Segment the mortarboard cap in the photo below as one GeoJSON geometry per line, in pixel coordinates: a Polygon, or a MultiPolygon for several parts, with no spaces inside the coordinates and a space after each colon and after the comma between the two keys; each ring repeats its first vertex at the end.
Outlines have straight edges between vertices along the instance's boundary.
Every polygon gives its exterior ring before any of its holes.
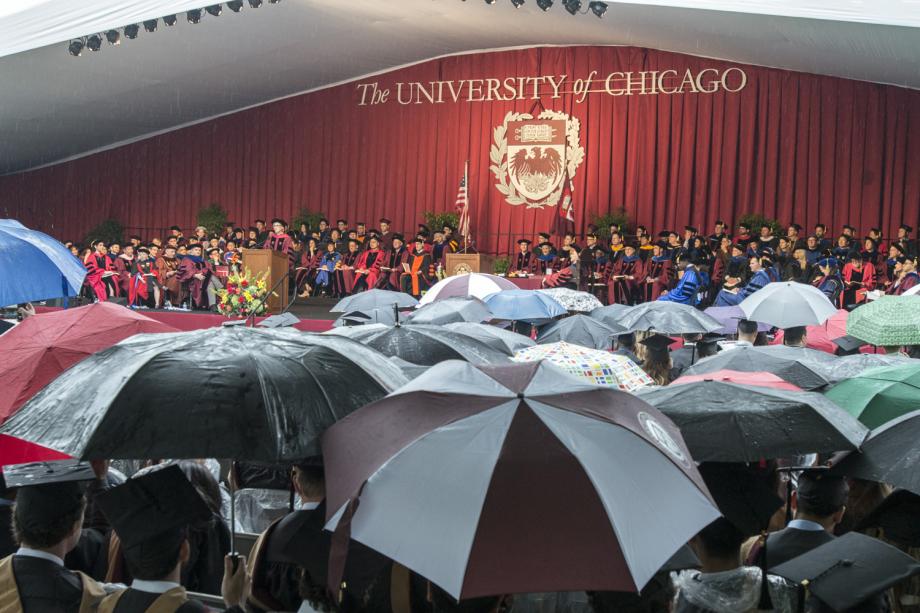
{"type": "Polygon", "coordinates": [[[526,239],[519,239],[517,242],[517,244],[521,245],[522,244],[529,245],[533,242],[531,240],[524,238],[526,239]]]}
{"type": "Polygon", "coordinates": [[[401,242],[405,242],[405,240],[403,235],[399,233],[393,233],[391,239],[392,240],[398,240],[401,242]]]}
{"type": "Polygon", "coordinates": [[[768,528],[772,516],[783,505],[783,501],[767,483],[766,478],[743,464],[711,462],[705,462],[699,465],[700,473],[719,509],[727,520],[746,536],[752,536],[760,534],[768,528]]]}
{"type": "Polygon", "coordinates": [[[265,220],[260,218],[258,218],[253,221],[257,224],[260,223],[265,223],[265,220]]]}
{"type": "Polygon", "coordinates": [[[920,546],[920,496],[906,489],[900,489],[889,495],[856,526],[856,531],[860,532],[869,528],[880,528],[884,538],[904,547],[915,548],[920,546]]]}
{"type": "Polygon", "coordinates": [[[832,342],[840,348],[845,356],[859,353],[859,350],[865,343],[861,340],[855,337],[848,335],[833,339],[832,342]]]}
{"type": "Polygon", "coordinates": [[[827,267],[832,266],[837,267],[839,263],[836,258],[832,257],[823,257],[816,262],[819,267],[827,267]]]}
{"type": "Polygon", "coordinates": [[[920,573],[920,562],[894,547],[874,538],[855,532],[850,532],[771,569],[771,573],[778,575],[802,586],[820,601],[835,611],[852,610],[863,610],[855,607],[903,580],[920,573]]]}
{"type": "Polygon", "coordinates": [[[669,237],[670,233],[671,232],[666,231],[662,231],[658,233],[658,237],[661,238],[665,239],[669,237]]]}
{"type": "Polygon", "coordinates": [[[287,225],[286,221],[280,218],[274,218],[271,223],[274,225],[275,224],[279,224],[283,226],[287,226],[287,225]]]}
{"type": "Polygon", "coordinates": [[[693,226],[688,225],[684,227],[685,230],[694,233],[698,233],[698,229],[697,228],[693,226]]]}
{"type": "Polygon", "coordinates": [[[383,217],[378,220],[378,223],[384,224],[384,223],[389,225],[390,224],[392,223],[391,220],[385,217],[383,217]]]}
{"type": "Polygon", "coordinates": [[[899,229],[901,229],[905,231],[905,232],[909,234],[913,231],[912,227],[906,224],[899,225],[899,229]]]}
{"type": "Polygon", "coordinates": [[[648,351],[657,357],[662,358],[666,357],[668,354],[668,348],[674,341],[670,338],[666,336],[657,334],[653,334],[640,342],[648,348],[648,351]]]}
{"type": "Polygon", "coordinates": [[[847,230],[855,232],[856,228],[851,225],[847,224],[845,224],[841,227],[845,230],[847,230]]]}
{"type": "Polygon", "coordinates": [[[200,495],[177,465],[171,465],[131,479],[124,484],[97,494],[95,501],[118,535],[127,554],[143,558],[147,553],[179,546],[189,525],[209,520],[213,515],[200,495]]]}
{"type": "Polygon", "coordinates": [[[788,467],[777,469],[782,472],[799,473],[795,489],[800,505],[806,505],[822,515],[829,515],[837,511],[846,504],[849,492],[848,484],[844,476],[830,472],[827,465],[804,467],[788,467]]]}
{"type": "Polygon", "coordinates": [[[84,502],[84,483],[96,479],[94,471],[89,463],[75,460],[59,460],[53,461],[3,466],[2,472],[6,489],[18,489],[15,511],[18,522],[29,529],[39,530],[46,525],[79,509],[84,502]]]}

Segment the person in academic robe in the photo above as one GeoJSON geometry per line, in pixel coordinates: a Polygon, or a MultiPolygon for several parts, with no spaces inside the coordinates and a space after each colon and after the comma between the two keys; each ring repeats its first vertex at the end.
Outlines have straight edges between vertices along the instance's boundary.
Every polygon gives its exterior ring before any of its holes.
{"type": "Polygon", "coordinates": [[[173,246],[168,244],[164,247],[162,255],[156,261],[157,273],[160,285],[165,289],[164,303],[173,306],[180,306],[186,298],[186,294],[179,278],[179,271],[180,261],[177,257],[177,249],[173,246]]]}
{"type": "Polygon", "coordinates": [[[844,265],[842,277],[843,277],[844,289],[842,294],[840,308],[848,308],[866,301],[866,292],[874,290],[876,281],[875,270],[871,262],[866,262],[864,253],[853,251],[849,257],[849,261],[844,265]]]}
{"type": "Polygon", "coordinates": [[[640,292],[642,301],[647,302],[656,300],[664,293],[668,291],[671,275],[672,261],[664,254],[662,246],[657,243],[653,249],[653,255],[644,265],[642,273],[642,280],[640,292]]]}
{"type": "Polygon", "coordinates": [[[330,295],[334,293],[334,272],[342,257],[336,250],[334,242],[327,242],[325,245],[325,250],[321,259],[314,281],[314,292],[318,294],[330,295]]]}
{"type": "Polygon", "coordinates": [[[749,226],[743,222],[738,225],[738,234],[735,239],[735,243],[740,245],[746,248],[752,239],[751,231],[749,226]]]}
{"type": "Polygon", "coordinates": [[[430,288],[435,279],[431,264],[431,256],[425,249],[425,238],[419,234],[414,241],[414,249],[405,266],[400,278],[402,292],[408,293],[418,299],[422,292],[430,288]]]}
{"type": "Polygon", "coordinates": [[[361,251],[355,263],[354,270],[354,281],[352,293],[356,293],[362,291],[375,288],[379,281],[381,274],[380,269],[385,259],[385,254],[380,248],[380,241],[376,235],[371,235],[367,240],[367,247],[361,251]]]}
{"type": "Polygon", "coordinates": [[[256,219],[254,228],[256,232],[255,240],[259,245],[264,245],[265,241],[270,237],[270,232],[268,227],[263,219],[256,219]]]}
{"type": "Polygon", "coordinates": [[[548,276],[558,271],[560,266],[560,261],[557,257],[554,251],[551,243],[545,242],[540,245],[540,252],[536,257],[536,265],[537,274],[542,274],[548,276]]]}
{"type": "MultiPolygon", "coordinates": [[[[173,613],[195,613],[209,611],[202,602],[190,599],[180,582],[183,566],[189,562],[191,549],[189,535],[193,525],[212,520],[213,513],[178,465],[171,465],[134,477],[124,484],[97,495],[97,502],[110,521],[117,536],[127,566],[133,578],[130,587],[109,593],[99,606],[99,613],[143,613],[149,611],[173,613]]],[[[241,558],[235,571],[233,560],[228,555],[224,560],[224,574],[221,592],[229,612],[242,613],[249,582],[245,558],[241,558]]]]}
{"type": "Polygon", "coordinates": [[[912,227],[906,224],[899,225],[897,236],[896,243],[900,244],[906,254],[910,256],[913,255],[917,255],[917,246],[916,242],[912,240],[910,236],[913,231],[912,227]]]}
{"type": "Polygon", "coordinates": [[[380,245],[387,247],[392,244],[394,233],[391,229],[392,222],[389,218],[383,217],[378,220],[379,228],[379,241],[380,245]]]}
{"type": "Polygon", "coordinates": [[[554,262],[555,270],[547,274],[543,279],[541,285],[546,288],[558,288],[577,289],[580,283],[580,264],[579,253],[576,247],[573,245],[567,248],[560,249],[560,257],[556,257],[554,262]]]}
{"type": "Polygon", "coordinates": [[[377,289],[384,289],[392,291],[400,291],[400,275],[403,270],[402,264],[408,263],[409,253],[405,246],[402,234],[394,234],[392,240],[392,248],[387,252],[383,262],[379,269],[380,273],[377,285],[377,289]]]}
{"type": "MultiPolygon", "coordinates": [[[[293,239],[287,232],[287,223],[283,220],[279,218],[272,219],[272,230],[268,235],[267,239],[263,242],[262,248],[281,252],[289,257],[293,247],[293,239]]],[[[294,261],[289,261],[290,266],[293,267],[294,261]]]]}
{"type": "Polygon", "coordinates": [[[773,281],[778,281],[779,277],[774,268],[772,260],[768,254],[762,250],[761,255],[749,258],[749,267],[752,274],[749,281],[742,287],[737,287],[733,290],[723,289],[719,292],[715,302],[715,306],[734,306],[740,304],[744,299],[773,281]]]}
{"type": "Polygon", "coordinates": [[[202,256],[202,247],[198,244],[192,244],[189,248],[186,256],[181,260],[178,270],[177,278],[184,288],[190,298],[193,308],[202,309],[207,309],[209,304],[208,288],[211,276],[211,272],[206,261],[202,256]]]}
{"type": "Polygon", "coordinates": [[[724,281],[728,263],[731,257],[731,239],[726,235],[721,238],[720,242],[715,245],[712,262],[710,277],[710,288],[713,293],[717,292],[721,287],[724,281]]]}
{"type": "Polygon", "coordinates": [[[455,251],[451,244],[447,242],[445,234],[442,230],[435,230],[433,237],[433,241],[431,245],[431,251],[432,265],[436,268],[446,269],[446,255],[455,251]]]}
{"type": "Polygon", "coordinates": [[[839,306],[842,293],[844,289],[844,284],[840,274],[836,258],[830,257],[825,257],[816,262],[816,268],[818,273],[812,283],[812,285],[818,288],[828,299],[835,307],[839,306]]]}
{"type": "Polygon", "coordinates": [[[517,241],[519,249],[518,253],[512,257],[508,272],[508,276],[514,277],[532,275],[536,274],[537,267],[536,266],[537,258],[532,252],[530,248],[531,242],[529,239],[523,238],[517,241]]]}
{"type": "Polygon", "coordinates": [[[155,263],[149,256],[149,249],[140,246],[137,251],[132,269],[128,291],[129,305],[142,306],[153,308],[160,303],[160,295],[161,289],[157,280],[155,263]]]}
{"type": "Polygon", "coordinates": [[[13,531],[19,547],[14,553],[0,560],[0,610],[5,612],[70,613],[93,613],[105,594],[101,585],[83,573],[67,570],[64,563],[65,556],[77,546],[81,535],[86,500],[82,482],[91,481],[95,476],[88,463],[70,460],[5,466],[3,472],[6,487],[17,490],[12,516],[13,531]]]}
{"type": "Polygon", "coordinates": [[[84,279],[84,285],[93,293],[93,298],[97,301],[106,301],[108,297],[108,292],[105,284],[103,280],[103,276],[107,269],[100,268],[97,263],[97,259],[94,251],[87,249],[84,253],[82,260],[87,273],[84,279]]]}
{"type": "Polygon", "coordinates": [[[656,300],[663,301],[676,302],[693,306],[697,305],[701,278],[699,272],[689,259],[684,256],[677,261],[677,269],[678,283],[673,289],[666,293],[662,293],[656,300]]]}
{"type": "Polygon", "coordinates": [[[131,283],[131,270],[133,267],[135,256],[134,246],[128,243],[113,261],[113,269],[118,275],[114,278],[119,286],[120,295],[128,296],[131,283]]]}
{"type": "Polygon", "coordinates": [[[643,271],[644,267],[636,252],[636,247],[633,243],[629,242],[624,245],[623,255],[615,262],[610,273],[608,282],[609,304],[622,304],[631,305],[635,303],[636,294],[640,281],[643,277],[643,271]]]}
{"type": "Polygon", "coordinates": [[[356,239],[349,239],[348,244],[348,249],[339,262],[335,271],[335,292],[340,296],[344,296],[348,295],[352,292],[355,280],[354,275],[355,265],[360,254],[358,247],[359,243],[356,239]]]}
{"type": "Polygon", "coordinates": [[[917,271],[917,262],[914,257],[906,256],[901,256],[897,258],[894,270],[895,280],[888,289],[886,293],[890,295],[902,295],[908,290],[920,284],[920,275],[917,271]]]}
{"type": "Polygon", "coordinates": [[[306,246],[301,255],[300,261],[295,268],[295,290],[300,298],[306,298],[312,293],[316,275],[318,271],[323,253],[316,238],[311,237],[306,241],[306,246]]]}
{"type": "Polygon", "coordinates": [[[99,277],[106,290],[106,297],[121,296],[121,287],[118,281],[118,275],[112,258],[104,241],[98,241],[94,247],[94,251],[91,258],[88,276],[101,273],[99,277]]]}
{"type": "Polygon", "coordinates": [[[723,238],[728,238],[731,243],[731,237],[726,232],[726,226],[725,222],[721,220],[717,220],[714,225],[714,232],[707,237],[711,247],[711,249],[715,250],[719,248],[723,241],[723,238]]]}

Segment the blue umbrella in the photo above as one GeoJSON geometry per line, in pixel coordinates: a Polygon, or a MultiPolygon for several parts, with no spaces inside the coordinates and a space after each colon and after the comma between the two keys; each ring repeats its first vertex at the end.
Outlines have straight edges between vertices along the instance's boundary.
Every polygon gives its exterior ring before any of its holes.
{"type": "Polygon", "coordinates": [[[566,308],[547,294],[531,290],[504,290],[486,296],[483,300],[496,319],[527,322],[531,323],[545,321],[567,313],[566,308]]]}
{"type": "Polygon", "coordinates": [[[15,220],[0,218],[0,295],[0,305],[9,305],[32,301],[77,295],[80,291],[86,272],[85,267],[62,243],[45,234],[27,228],[15,220]]]}

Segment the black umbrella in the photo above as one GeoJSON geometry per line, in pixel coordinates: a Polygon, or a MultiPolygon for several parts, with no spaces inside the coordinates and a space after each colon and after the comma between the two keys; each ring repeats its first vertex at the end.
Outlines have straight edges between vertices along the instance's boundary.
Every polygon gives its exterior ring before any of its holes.
{"type": "Polygon", "coordinates": [[[474,297],[452,297],[426,304],[420,307],[407,318],[408,323],[416,324],[439,325],[462,322],[482,323],[493,319],[492,313],[482,301],[474,297]]]}
{"type": "Polygon", "coordinates": [[[607,350],[611,349],[613,337],[625,331],[622,327],[612,324],[606,324],[583,314],[576,314],[553,322],[541,328],[537,340],[540,345],[562,341],[594,349],[607,350]]]}
{"type": "Polygon", "coordinates": [[[609,325],[614,324],[621,327],[623,326],[619,323],[623,317],[632,307],[620,304],[613,304],[597,308],[590,312],[589,316],[609,325]]]}
{"type": "Polygon", "coordinates": [[[810,392],[797,392],[714,381],[701,381],[685,384],[639,390],[636,394],[668,416],[679,428],[696,461],[745,462],[812,453],[827,453],[858,448],[869,432],[861,423],[821,394],[810,392]]]}
{"type": "Polygon", "coordinates": [[[629,331],[648,331],[666,335],[689,333],[709,333],[718,331],[722,328],[722,324],[709,315],[691,306],[668,301],[655,301],[637,305],[624,312],[617,323],[629,331]]]}
{"type": "Polygon", "coordinates": [[[909,490],[920,495],[920,428],[920,410],[900,416],[873,430],[862,446],[861,452],[849,454],[834,465],[831,472],[845,476],[886,483],[909,490]]]}
{"type": "Polygon", "coordinates": [[[474,338],[449,331],[437,326],[419,325],[397,325],[390,327],[373,326],[365,330],[363,326],[355,327],[347,333],[349,337],[387,356],[395,356],[412,363],[422,365],[432,365],[445,360],[458,359],[481,365],[509,362],[508,356],[474,338]]]}
{"type": "Polygon", "coordinates": [[[398,368],[374,351],[346,338],[306,334],[291,330],[266,330],[232,326],[173,334],[140,334],[90,357],[60,375],[1,427],[4,432],[80,458],[97,459],[195,458],[210,457],[260,461],[292,460],[320,454],[318,439],[326,427],[356,409],[383,396],[408,381],[398,368]]]}
{"type": "Polygon", "coordinates": [[[489,324],[455,323],[445,325],[444,329],[476,339],[497,350],[510,356],[514,355],[516,351],[537,344],[530,337],[508,329],[489,324]]]}
{"type": "Polygon", "coordinates": [[[334,321],[333,326],[338,327],[361,325],[366,325],[376,323],[387,325],[393,325],[396,321],[396,311],[391,307],[386,308],[380,308],[350,311],[344,314],[334,321]]]}
{"type": "Polygon", "coordinates": [[[407,293],[384,290],[373,289],[368,291],[357,293],[342,299],[332,308],[331,312],[363,311],[379,308],[393,308],[394,304],[399,308],[411,308],[417,305],[418,301],[407,293]]]}
{"type": "Polygon", "coordinates": [[[715,355],[702,359],[682,373],[688,375],[694,375],[705,374],[722,370],[732,370],[746,372],[767,372],[777,375],[786,381],[806,390],[813,390],[826,386],[829,382],[798,358],[761,351],[759,347],[740,346],[732,349],[722,351],[715,355]]]}

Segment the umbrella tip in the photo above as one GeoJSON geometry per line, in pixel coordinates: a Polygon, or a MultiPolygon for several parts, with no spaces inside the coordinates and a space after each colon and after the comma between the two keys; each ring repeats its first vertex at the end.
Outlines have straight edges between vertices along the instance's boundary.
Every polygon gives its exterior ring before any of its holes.
{"type": "Polygon", "coordinates": [[[522,391],[517,393],[517,398],[523,400],[525,397],[522,391]]]}

